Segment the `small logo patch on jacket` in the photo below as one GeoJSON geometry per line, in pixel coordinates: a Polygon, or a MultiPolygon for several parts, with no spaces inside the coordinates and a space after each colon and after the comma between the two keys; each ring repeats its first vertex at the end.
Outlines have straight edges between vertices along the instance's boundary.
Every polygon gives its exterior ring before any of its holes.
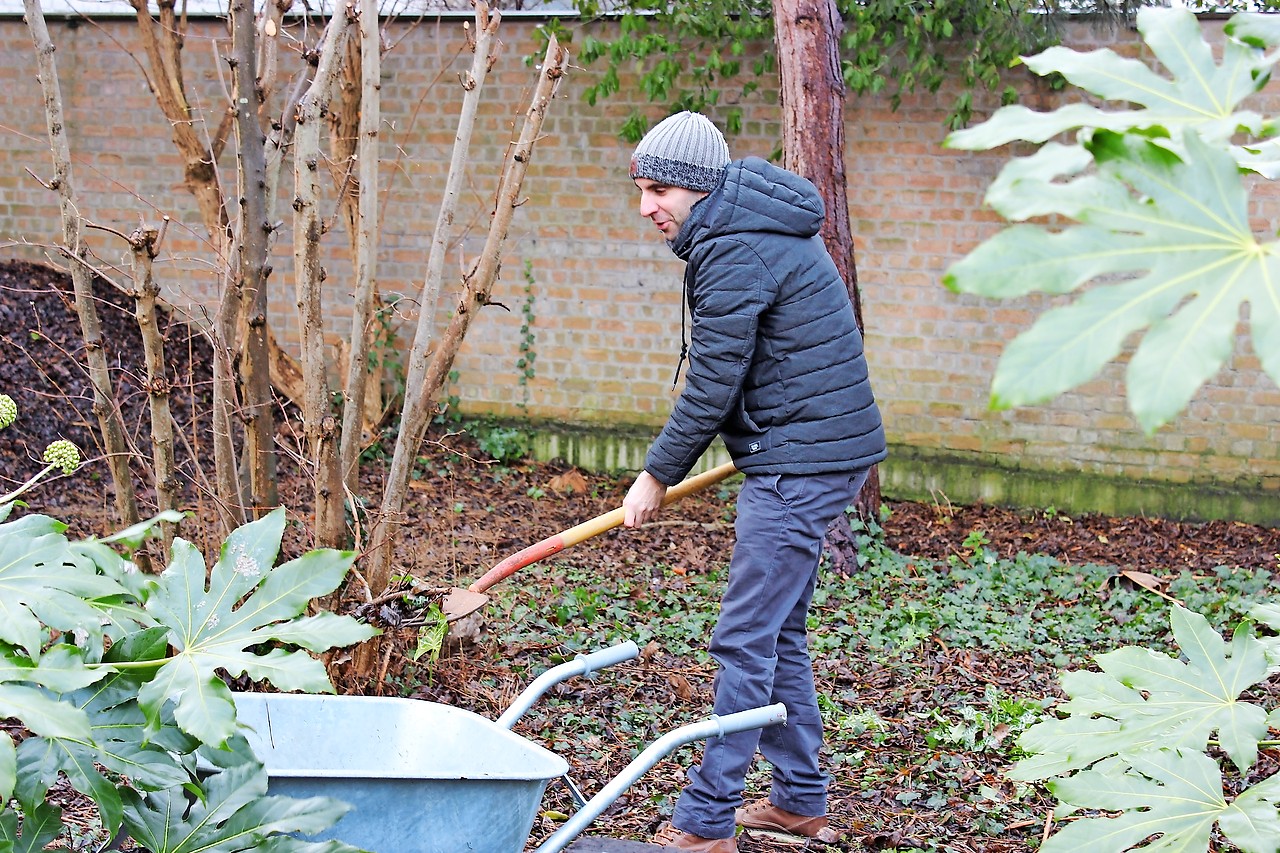
{"type": "Polygon", "coordinates": [[[749,443],[748,448],[748,453],[754,453],[758,452],[762,449],[763,445],[760,441],[753,441],[749,443]]]}

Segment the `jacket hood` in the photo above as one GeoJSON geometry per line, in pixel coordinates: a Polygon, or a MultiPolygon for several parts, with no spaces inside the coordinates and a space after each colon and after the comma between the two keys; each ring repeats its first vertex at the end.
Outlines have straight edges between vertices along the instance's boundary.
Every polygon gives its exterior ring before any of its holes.
{"type": "Polygon", "coordinates": [[[731,163],[726,169],[724,179],[719,187],[694,206],[690,216],[671,244],[672,249],[680,258],[686,258],[694,245],[707,238],[746,232],[776,233],[810,238],[819,232],[825,215],[824,205],[814,185],[804,178],[755,156],[731,163]]]}

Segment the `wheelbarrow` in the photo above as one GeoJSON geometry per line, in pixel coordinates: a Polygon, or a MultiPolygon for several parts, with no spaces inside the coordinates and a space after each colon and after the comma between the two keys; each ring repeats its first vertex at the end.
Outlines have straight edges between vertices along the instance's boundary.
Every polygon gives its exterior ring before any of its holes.
{"type": "Polygon", "coordinates": [[[510,730],[537,700],[557,683],[638,657],[637,645],[630,641],[557,665],[534,680],[496,721],[452,706],[405,698],[287,694],[235,693],[236,714],[255,753],[267,770],[269,793],[299,798],[326,796],[345,801],[353,807],[337,824],[312,840],[336,839],[375,853],[519,853],[525,849],[547,785],[558,777],[567,781],[579,808],[534,853],[560,853],[646,771],[680,746],[698,740],[786,722],[786,710],[782,703],[707,719],[669,731],[648,746],[590,799],[583,798],[569,779],[566,760],[510,730]]]}

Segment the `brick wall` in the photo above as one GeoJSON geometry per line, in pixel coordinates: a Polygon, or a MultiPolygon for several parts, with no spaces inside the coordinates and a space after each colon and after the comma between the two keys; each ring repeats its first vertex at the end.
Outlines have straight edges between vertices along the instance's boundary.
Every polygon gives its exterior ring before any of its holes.
{"type": "MultiPolygon", "coordinates": [[[[886,466],[886,491],[914,497],[945,489],[951,499],[1011,499],[1013,479],[1027,475],[1048,484],[1027,501],[1080,508],[1210,515],[1202,498],[1215,490],[1243,496],[1250,509],[1231,511],[1280,524],[1280,390],[1262,373],[1242,323],[1236,354],[1179,419],[1148,438],[1125,408],[1122,363],[1049,405],[993,414],[986,407],[989,383],[1003,345],[1052,303],[1045,297],[999,302],[951,294],[939,282],[947,267],[1000,227],[981,197],[1008,153],[980,154],[943,150],[945,94],[909,97],[896,113],[880,98],[851,99],[847,105],[849,197],[873,378],[898,461],[886,466]],[[1133,506],[1113,507],[1095,490],[1070,499],[1079,477],[1151,485],[1133,506]],[[958,463],[1001,473],[997,478],[940,475],[958,463]],[[1149,495],[1180,493],[1173,503],[1149,495]]],[[[550,113],[524,187],[528,198],[515,217],[495,302],[474,324],[459,362],[457,392],[468,409],[586,424],[636,427],[651,435],[665,418],[679,345],[681,266],[638,217],[634,190],[624,176],[630,150],[615,134],[630,105],[623,98],[590,107],[579,96],[593,72],[574,67],[550,113]],[[517,366],[527,261],[533,278],[537,377],[523,390],[517,366]]],[[[167,129],[133,56],[138,46],[130,20],[106,19],[91,25],[51,21],[82,203],[89,219],[124,232],[164,214],[174,217],[158,272],[173,301],[197,318],[211,309],[208,251],[167,129]]],[[[461,101],[456,75],[470,60],[460,56],[462,18],[388,26],[393,48],[383,61],[384,226],[378,276],[384,292],[409,296],[395,316],[402,329],[411,330],[461,101]]],[[[39,259],[58,233],[56,198],[27,173],[50,173],[41,103],[27,32],[19,19],[2,19],[0,34],[0,238],[9,256],[39,259]]],[[[521,60],[533,50],[534,19],[509,17],[502,25],[503,56],[490,76],[450,253],[439,322],[447,320],[457,271],[478,254],[505,144],[517,134],[534,72],[521,60]]],[[[227,82],[216,58],[222,24],[197,21],[185,51],[191,92],[215,123],[227,82]]],[[[349,336],[350,268],[343,258],[347,236],[337,229],[329,235],[330,330],[336,338],[349,336]]],[[[765,98],[748,101],[744,135],[729,140],[735,155],[767,154],[778,145],[778,110],[765,98]]],[[[294,335],[286,198],[280,205],[285,251],[276,253],[272,310],[282,338],[294,335]]],[[[1068,37],[1077,46],[1111,45],[1132,52],[1132,31],[1079,28],[1068,37]]],[[[1267,191],[1253,214],[1260,231],[1276,231],[1280,199],[1267,191]]],[[[100,230],[92,239],[106,263],[124,263],[124,243],[100,230]]],[[[1051,108],[1054,96],[1021,79],[1036,107],[1051,108]]],[[[1280,97],[1274,94],[1261,110],[1276,112],[1280,97]]]]}

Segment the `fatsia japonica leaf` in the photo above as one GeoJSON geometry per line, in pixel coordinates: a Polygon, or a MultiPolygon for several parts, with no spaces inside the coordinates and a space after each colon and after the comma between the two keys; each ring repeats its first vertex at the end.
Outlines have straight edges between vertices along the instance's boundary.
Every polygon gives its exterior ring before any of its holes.
{"type": "Polygon", "coordinates": [[[1064,806],[1120,812],[1116,817],[1094,817],[1075,820],[1040,847],[1041,853],[1076,853],[1085,849],[1097,853],[1120,853],[1152,836],[1158,836],[1142,849],[1150,851],[1206,851],[1214,824],[1231,809],[1223,795],[1220,767],[1209,757],[1196,751],[1163,749],[1123,756],[1121,761],[1048,783],[1051,790],[1064,806]]]}
{"type": "Polygon", "coordinates": [[[1080,223],[1056,231],[1031,225],[1015,225],[985,242],[948,271],[943,281],[956,291],[1004,297],[1030,292],[1067,293],[1092,283],[1075,301],[1049,311],[1004,350],[992,383],[992,407],[1004,408],[1047,400],[1089,379],[1120,353],[1131,333],[1150,327],[1129,362],[1127,377],[1129,404],[1140,424],[1150,433],[1177,415],[1203,383],[1221,368],[1233,349],[1241,302],[1249,302],[1253,345],[1267,373],[1280,383],[1280,243],[1258,241],[1250,230],[1247,195],[1233,159],[1187,131],[1182,158],[1142,136],[1097,131],[1087,145],[1099,175],[1066,188],[1054,200],[1062,202],[1060,211],[1080,223]]]}
{"type": "MultiPolygon", "coordinates": [[[[1253,602],[1246,609],[1247,614],[1255,620],[1271,629],[1275,634],[1280,635],[1280,602],[1269,601],[1267,602],[1253,602]]],[[[1270,668],[1269,673],[1274,674],[1280,670],[1280,636],[1259,636],[1259,640],[1264,646],[1270,668]]]]}
{"type": "Polygon", "coordinates": [[[1238,109],[1245,100],[1266,86],[1278,54],[1265,52],[1262,45],[1280,43],[1275,26],[1242,22],[1227,31],[1249,35],[1249,39],[1227,39],[1222,48],[1222,63],[1216,63],[1212,49],[1203,38],[1197,18],[1190,10],[1146,7],[1138,11],[1137,26],[1153,55],[1169,76],[1162,75],[1140,60],[1122,57],[1106,48],[1084,53],[1057,45],[1024,60],[1028,68],[1039,75],[1061,74],[1070,83],[1116,105],[1110,109],[1074,102],[1051,112],[1038,112],[1019,105],[1005,106],[981,124],[950,134],[946,146],[970,150],[985,150],[1016,141],[1044,142],[1062,133],[1088,128],[1119,132],[1159,128],[1175,148],[1181,143],[1184,129],[1193,128],[1202,139],[1229,147],[1238,162],[1271,178],[1280,174],[1280,158],[1270,138],[1277,132],[1274,124],[1252,111],[1238,109]],[[1233,136],[1243,130],[1258,141],[1242,145],[1229,145],[1233,136]]]}
{"type": "MultiPolygon", "coordinates": [[[[328,828],[350,809],[348,805],[332,798],[293,799],[267,796],[267,776],[261,765],[246,763],[225,769],[204,780],[201,795],[194,803],[189,801],[184,788],[175,788],[143,795],[131,790],[126,791],[125,822],[131,836],[153,853],[232,853],[267,848],[276,833],[314,834],[328,828]]],[[[283,844],[275,849],[321,853],[354,853],[355,848],[336,842],[311,847],[283,844]]]]}
{"type": "Polygon", "coordinates": [[[171,712],[166,708],[166,720],[158,733],[148,733],[146,720],[134,700],[138,686],[126,676],[116,675],[113,680],[63,696],[64,703],[81,710],[91,723],[88,737],[47,736],[27,738],[18,749],[20,783],[17,793],[21,803],[39,802],[61,774],[76,790],[95,801],[102,825],[112,833],[120,827],[123,807],[115,781],[102,775],[99,768],[129,779],[132,786],[145,791],[183,785],[191,778],[174,756],[192,753],[200,742],[181,733],[173,723],[171,712]]]}
{"type": "MultiPolygon", "coordinates": [[[[53,646],[33,662],[19,648],[0,642],[0,718],[17,718],[35,735],[58,737],[89,738],[91,726],[83,712],[72,704],[61,701],[48,690],[57,692],[79,688],[99,680],[109,673],[88,671],[75,650],[65,645],[53,646]]],[[[7,800],[14,792],[17,780],[17,761],[13,743],[7,734],[0,737],[0,802],[7,800]]]]}
{"type": "Polygon", "coordinates": [[[313,551],[273,569],[285,521],[284,509],[235,530],[228,539],[206,585],[205,563],[194,546],[180,539],[174,541],[171,561],[147,601],[146,608],[169,632],[168,641],[177,651],[141,690],[137,701],[154,726],[166,701],[176,701],[175,719],[181,728],[207,743],[222,744],[236,729],[232,695],[217,671],[268,681],[283,691],[333,692],[322,664],[306,653],[277,647],[259,654],[254,647],[282,643],[314,651],[355,643],[374,635],[375,630],[350,618],[328,614],[299,618],[313,598],[329,593],[338,586],[353,561],[354,553],[328,550],[313,551]]]}
{"type": "Polygon", "coordinates": [[[17,769],[16,748],[12,738],[7,732],[0,731],[0,802],[7,802],[13,795],[17,780],[17,769]]]}
{"type": "Polygon", "coordinates": [[[1250,853],[1280,850],[1280,775],[1272,775],[1240,793],[1219,819],[1219,826],[1223,833],[1241,849],[1250,853]]]}
{"type": "Polygon", "coordinates": [[[47,847],[64,829],[61,809],[46,803],[40,803],[24,812],[20,825],[17,813],[10,809],[0,810],[0,853],[42,853],[47,847]]]}
{"type": "Polygon", "coordinates": [[[1204,751],[1213,732],[1237,768],[1247,770],[1256,760],[1258,742],[1267,734],[1268,714],[1262,707],[1239,699],[1243,691],[1267,678],[1265,652],[1248,625],[1239,627],[1228,645],[1203,617],[1175,605],[1170,618],[1174,636],[1188,660],[1130,646],[1097,657],[1101,672],[1071,672],[1061,682],[1070,699],[1057,708],[1066,718],[1047,720],[1029,728],[1017,742],[1030,756],[1016,763],[1012,777],[1026,780],[1043,779],[1081,769],[1117,754],[1131,755],[1162,748],[1204,751]]]}
{"type": "Polygon", "coordinates": [[[102,612],[93,604],[98,600],[119,601],[127,592],[116,582],[75,561],[68,541],[64,535],[65,525],[42,516],[33,515],[0,524],[0,640],[20,646],[30,658],[38,657],[44,638],[44,626],[67,632],[81,631],[91,640],[102,636],[102,612]]]}
{"type": "Polygon", "coordinates": [[[56,696],[41,688],[47,688],[55,693],[81,688],[97,681],[110,674],[107,670],[93,671],[85,668],[79,654],[71,646],[58,644],[32,660],[16,647],[0,642],[0,717],[13,717],[22,721],[27,728],[36,733],[57,736],[88,737],[88,722],[75,707],[58,701],[56,696]]]}

